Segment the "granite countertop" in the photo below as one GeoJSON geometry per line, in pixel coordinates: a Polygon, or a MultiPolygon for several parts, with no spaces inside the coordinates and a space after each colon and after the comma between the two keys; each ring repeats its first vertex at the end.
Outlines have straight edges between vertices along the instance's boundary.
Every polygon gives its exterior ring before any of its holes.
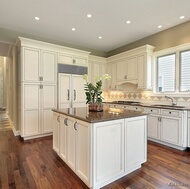
{"type": "Polygon", "coordinates": [[[146,113],[134,111],[121,109],[117,108],[104,108],[104,111],[102,112],[89,112],[88,109],[89,108],[83,107],[79,108],[71,108],[57,109],[53,109],[52,111],[72,117],[86,122],[93,123],[108,121],[113,120],[128,118],[132,117],[136,117],[140,116],[147,115],[146,113]]]}
{"type": "Polygon", "coordinates": [[[124,101],[114,101],[112,102],[103,102],[105,103],[112,104],[123,105],[138,106],[146,107],[155,108],[167,109],[178,110],[190,110],[190,106],[184,106],[172,105],[174,106],[165,104],[164,105],[162,104],[153,104],[143,103],[130,101],[133,103],[131,103],[127,101],[126,102],[124,101]]]}

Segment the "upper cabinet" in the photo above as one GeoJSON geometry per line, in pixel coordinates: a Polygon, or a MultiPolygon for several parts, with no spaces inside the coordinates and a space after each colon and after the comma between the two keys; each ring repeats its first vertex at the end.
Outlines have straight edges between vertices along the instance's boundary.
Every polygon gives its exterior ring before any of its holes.
{"type": "MultiPolygon", "coordinates": [[[[105,73],[106,75],[106,69],[107,65],[106,62],[106,58],[94,56],[92,55],[89,56],[88,71],[88,78],[89,82],[91,82],[95,84],[95,77],[102,77],[105,73]]],[[[102,89],[106,90],[106,81],[104,81],[103,84],[102,89]]]]}
{"type": "Polygon", "coordinates": [[[88,65],[88,56],[89,52],[82,51],[78,52],[73,51],[71,52],[58,53],[58,63],[64,64],[68,64],[72,65],[81,66],[87,67],[88,65]]]}
{"type": "Polygon", "coordinates": [[[111,65],[114,67],[111,70],[111,75],[113,78],[116,77],[116,79],[114,82],[112,78],[112,84],[109,84],[111,85],[107,87],[110,89],[117,89],[117,86],[121,85],[125,83],[129,83],[136,84],[138,89],[142,89],[144,90],[151,89],[152,87],[152,56],[154,47],[149,45],[145,45],[140,47],[115,55],[111,57],[107,58],[108,64],[107,71],[109,72],[111,65]],[[116,64],[115,68],[112,64],[116,64]]]}
{"type": "Polygon", "coordinates": [[[137,56],[133,56],[122,60],[119,60],[117,63],[117,69],[116,67],[117,73],[117,82],[118,84],[128,82],[136,84],[137,82],[137,56]]]}
{"type": "Polygon", "coordinates": [[[55,52],[47,51],[45,51],[38,49],[26,47],[22,47],[21,49],[22,53],[21,52],[22,60],[22,68],[21,81],[30,82],[40,82],[42,81],[47,82],[56,83],[57,75],[57,56],[55,52]]]}

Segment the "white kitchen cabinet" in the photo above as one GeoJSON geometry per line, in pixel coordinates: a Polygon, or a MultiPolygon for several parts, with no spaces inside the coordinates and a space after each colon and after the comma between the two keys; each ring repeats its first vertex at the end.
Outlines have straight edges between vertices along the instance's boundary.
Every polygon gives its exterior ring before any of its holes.
{"type": "Polygon", "coordinates": [[[190,111],[188,111],[188,147],[190,147],[190,111]]]}
{"type": "MultiPolygon", "coordinates": [[[[70,113],[73,114],[73,112],[66,114],[61,114],[54,113],[54,124],[55,124],[53,136],[54,145],[54,149],[57,153],[64,161],[83,181],[89,188],[98,189],[124,176],[141,167],[141,164],[147,160],[147,116],[142,116],[101,122],[95,123],[89,123],[73,117],[69,116],[70,113]]],[[[67,110],[71,111],[71,109],[67,110]]]]}
{"type": "Polygon", "coordinates": [[[110,62],[112,63],[108,63],[107,66],[107,75],[108,73],[111,77],[111,79],[109,80],[107,80],[106,85],[107,85],[107,89],[116,90],[117,88],[116,80],[117,76],[117,71],[116,66],[117,68],[116,62],[110,62]]]}
{"type": "Polygon", "coordinates": [[[147,121],[146,116],[142,116],[144,117],[130,118],[125,120],[125,172],[131,172],[131,170],[133,170],[137,168],[143,163],[147,161],[147,131],[146,127],[147,125],[147,121]],[[140,150],[135,150],[138,149],[140,150]]]}
{"type": "Polygon", "coordinates": [[[138,68],[138,87],[136,88],[141,89],[152,89],[152,67],[153,55],[153,51],[154,47],[149,45],[147,45],[146,52],[138,55],[137,59],[138,65],[137,64],[138,68]]]}
{"type": "Polygon", "coordinates": [[[136,84],[137,82],[137,56],[131,56],[133,57],[128,57],[125,59],[117,61],[117,81],[120,85],[120,83],[124,83],[128,82],[136,84]]]}
{"type": "Polygon", "coordinates": [[[54,122],[53,143],[53,148],[56,152],[62,159],[79,177],[82,181],[90,187],[90,143],[89,139],[90,135],[89,128],[89,124],[85,122],[69,117],[65,115],[54,113],[54,122]]]}
{"type": "Polygon", "coordinates": [[[144,108],[144,111],[151,114],[148,117],[148,136],[149,140],[151,140],[165,144],[172,147],[180,149],[184,149],[187,145],[187,138],[186,134],[187,128],[187,111],[179,110],[168,109],[148,108],[144,108]]]}
{"type": "MultiPolygon", "coordinates": [[[[95,56],[89,56],[88,71],[88,78],[90,83],[91,81],[94,85],[96,83],[95,78],[98,77],[102,77],[105,73],[106,75],[106,62],[105,58],[100,59],[100,56],[99,58],[95,58],[95,56]]],[[[106,82],[103,82],[102,87],[103,90],[106,90],[106,82]]]]}
{"type": "Polygon", "coordinates": [[[47,134],[51,134],[53,130],[53,124],[52,109],[57,107],[56,106],[56,92],[57,88],[55,84],[43,84],[23,83],[21,86],[23,92],[21,93],[22,105],[21,109],[22,113],[21,114],[21,136],[25,139],[33,138],[38,137],[41,135],[47,134]]]}
{"type": "Polygon", "coordinates": [[[59,83],[59,89],[58,104],[59,108],[79,107],[83,107],[86,106],[86,97],[84,89],[85,85],[85,81],[82,77],[81,75],[63,74],[59,74],[59,83]]]}
{"type": "Polygon", "coordinates": [[[68,53],[59,53],[58,56],[58,62],[63,64],[67,64],[79,66],[83,66],[87,67],[88,65],[88,56],[87,54],[83,55],[72,54],[74,53],[72,52],[68,53]]]}
{"type": "Polygon", "coordinates": [[[60,147],[59,147],[61,143],[59,142],[60,138],[59,136],[60,132],[60,114],[55,112],[53,114],[53,148],[55,152],[59,155],[59,153],[60,147]]]}
{"type": "Polygon", "coordinates": [[[26,82],[39,82],[43,81],[45,82],[56,83],[57,81],[57,55],[55,52],[51,52],[43,50],[32,48],[26,47],[22,47],[22,53],[21,51],[22,57],[22,74],[21,81],[26,82]]]}

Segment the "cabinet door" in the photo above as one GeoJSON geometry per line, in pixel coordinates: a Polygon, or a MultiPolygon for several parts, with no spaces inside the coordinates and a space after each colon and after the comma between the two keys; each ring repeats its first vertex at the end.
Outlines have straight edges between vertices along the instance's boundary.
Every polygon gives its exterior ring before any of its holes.
{"type": "Polygon", "coordinates": [[[93,148],[92,146],[93,152],[93,161],[94,167],[93,171],[94,179],[93,183],[96,185],[103,183],[109,179],[113,179],[115,177],[122,175],[124,172],[124,120],[115,120],[117,121],[112,121],[97,123],[93,125],[93,148]]]}
{"type": "Polygon", "coordinates": [[[140,116],[142,117],[137,117],[133,118],[125,119],[125,172],[130,172],[135,168],[140,167],[142,163],[144,163],[147,159],[147,121],[146,116],[140,116]]]}
{"type": "Polygon", "coordinates": [[[59,93],[59,97],[58,102],[59,108],[70,108],[71,106],[71,98],[72,100],[71,92],[70,87],[71,89],[71,75],[67,74],[59,74],[58,79],[59,77],[59,82],[58,80],[59,86],[59,90],[58,88],[59,93]]]}
{"type": "Polygon", "coordinates": [[[68,136],[67,140],[68,138],[67,143],[67,163],[70,168],[75,171],[75,156],[76,152],[75,154],[76,144],[75,140],[76,134],[76,130],[74,129],[75,119],[73,119],[69,117],[67,121],[68,126],[67,131],[68,136]]]}
{"type": "Polygon", "coordinates": [[[121,82],[126,80],[128,76],[127,73],[127,64],[126,60],[121,60],[116,63],[117,67],[117,82],[121,82]]]}
{"type": "Polygon", "coordinates": [[[53,113],[53,122],[54,120],[53,127],[53,148],[58,155],[59,153],[59,131],[60,133],[59,129],[60,119],[60,115],[57,113],[53,113]]]}
{"type": "Polygon", "coordinates": [[[182,135],[181,131],[182,132],[181,126],[182,122],[181,123],[181,118],[172,117],[168,117],[162,116],[161,121],[161,140],[165,142],[171,143],[177,145],[182,146],[181,135],[182,135]]]}
{"type": "Polygon", "coordinates": [[[50,52],[42,51],[41,57],[42,55],[41,68],[41,74],[39,74],[43,77],[43,81],[47,82],[56,83],[57,77],[57,60],[56,56],[57,57],[56,53],[52,52],[50,52]]]}
{"type": "Polygon", "coordinates": [[[76,172],[79,177],[89,186],[90,178],[90,174],[89,170],[90,166],[90,154],[89,129],[90,125],[88,123],[77,120],[76,129],[76,172]]]}
{"type": "Polygon", "coordinates": [[[42,114],[41,112],[42,118],[42,133],[48,133],[53,131],[53,122],[52,109],[56,108],[57,104],[57,89],[56,85],[50,84],[43,84],[45,85],[41,85],[41,106],[42,114]]]}
{"type": "Polygon", "coordinates": [[[73,64],[73,55],[71,54],[65,54],[61,53],[63,54],[58,54],[58,58],[59,62],[58,60],[59,63],[68,64],[73,64]]]}
{"type": "Polygon", "coordinates": [[[72,75],[72,89],[71,93],[72,91],[73,106],[77,107],[76,106],[75,104],[82,103],[84,104],[86,101],[86,97],[84,89],[85,84],[85,80],[83,79],[81,75],[72,75]]]}
{"type": "Polygon", "coordinates": [[[60,129],[59,133],[60,141],[59,139],[60,143],[60,151],[59,149],[60,154],[59,154],[63,161],[67,162],[67,141],[68,137],[67,133],[68,121],[67,123],[68,118],[66,116],[62,115],[60,115],[60,129]]]}
{"type": "Polygon", "coordinates": [[[190,147],[190,118],[188,118],[188,147],[190,147]]]}
{"type": "Polygon", "coordinates": [[[23,117],[22,122],[22,126],[21,128],[22,132],[22,136],[28,136],[40,134],[40,85],[36,84],[23,84],[23,89],[24,99],[22,110],[23,108],[22,117],[23,117]]]}
{"type": "Polygon", "coordinates": [[[87,66],[88,65],[88,61],[87,57],[80,56],[76,56],[75,54],[73,63],[74,65],[83,66],[87,66]]]}
{"type": "Polygon", "coordinates": [[[40,50],[27,48],[23,48],[23,68],[22,72],[23,76],[23,81],[34,82],[35,82],[39,81],[40,73],[40,50]]]}
{"type": "Polygon", "coordinates": [[[107,80],[107,88],[110,89],[116,89],[116,85],[117,73],[117,64],[115,63],[108,63],[107,68],[107,72],[111,77],[111,79],[109,80],[107,80]]]}
{"type": "Polygon", "coordinates": [[[137,57],[135,56],[133,57],[131,57],[127,59],[127,80],[137,80],[137,57]]]}
{"type": "Polygon", "coordinates": [[[148,118],[148,137],[155,139],[160,139],[160,122],[158,122],[158,118],[161,116],[157,115],[149,115],[148,118]]]}

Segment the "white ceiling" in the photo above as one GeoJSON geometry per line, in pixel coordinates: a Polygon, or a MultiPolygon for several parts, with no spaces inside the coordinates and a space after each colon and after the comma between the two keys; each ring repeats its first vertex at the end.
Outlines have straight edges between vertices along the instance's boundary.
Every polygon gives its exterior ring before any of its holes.
{"type": "Polygon", "coordinates": [[[45,38],[51,39],[69,44],[98,50],[107,52],[135,41],[190,20],[190,0],[0,0],[0,27],[19,32],[45,38]],[[37,22],[33,17],[37,16],[41,19],[37,22]],[[178,18],[184,14],[185,18],[181,20],[178,18]],[[126,24],[126,20],[130,20],[132,24],[126,24]],[[87,18],[87,14],[91,14],[92,18],[87,18]],[[161,25],[163,26],[160,30],[157,25],[161,25]],[[102,40],[97,38],[102,35],[102,40]],[[70,30],[74,27],[76,31],[70,30]]]}

